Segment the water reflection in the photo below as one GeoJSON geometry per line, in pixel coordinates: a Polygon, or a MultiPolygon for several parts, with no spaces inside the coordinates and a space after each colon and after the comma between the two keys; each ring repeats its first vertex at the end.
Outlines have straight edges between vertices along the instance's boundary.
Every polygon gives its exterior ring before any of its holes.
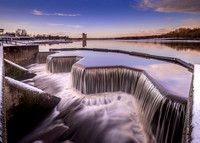
{"type": "Polygon", "coordinates": [[[137,68],[144,69],[145,71],[149,71],[147,72],[160,83],[165,86],[166,89],[170,90],[170,92],[176,95],[179,95],[185,98],[187,98],[189,94],[190,86],[191,84],[192,74],[189,74],[189,72],[181,67],[173,64],[152,64],[154,65],[144,66],[137,66],[137,68]]]}
{"type": "Polygon", "coordinates": [[[85,57],[76,63],[78,64],[86,67],[107,66],[120,66],[118,65],[128,66],[141,69],[147,71],[147,73],[151,75],[160,84],[164,87],[172,94],[174,94],[180,96],[184,98],[187,98],[189,94],[190,86],[192,75],[187,69],[175,64],[173,64],[162,61],[137,57],[127,55],[123,54],[107,52],[106,53],[102,52],[84,51],[67,51],[59,53],[50,56],[54,57],[73,56],[85,57]]]}
{"type": "MultiPolygon", "coordinates": [[[[179,58],[188,62],[193,63],[199,63],[200,65],[200,57],[199,59],[200,51],[200,42],[193,43],[176,41],[170,42],[171,41],[165,42],[161,41],[161,42],[144,41],[122,40],[87,40],[87,48],[98,48],[117,49],[131,51],[147,53],[151,54],[156,55],[166,56],[179,58]]],[[[78,41],[80,42],[75,42],[66,44],[52,45],[40,45],[40,51],[49,51],[49,48],[73,48],[77,47],[78,48],[82,47],[82,41],[78,41]]]]}

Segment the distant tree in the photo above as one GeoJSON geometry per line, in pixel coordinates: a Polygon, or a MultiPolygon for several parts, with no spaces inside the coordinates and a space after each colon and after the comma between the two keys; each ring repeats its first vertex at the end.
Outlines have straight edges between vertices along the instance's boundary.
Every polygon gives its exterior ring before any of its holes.
{"type": "Polygon", "coordinates": [[[28,35],[26,30],[24,29],[17,29],[15,34],[17,35],[15,36],[27,36],[28,35]]]}
{"type": "Polygon", "coordinates": [[[21,36],[27,36],[27,31],[24,29],[22,29],[21,34],[21,36]]]}
{"type": "Polygon", "coordinates": [[[166,34],[163,35],[166,37],[170,37],[175,38],[173,37],[182,38],[200,38],[200,28],[196,28],[192,29],[188,28],[178,28],[180,29],[176,29],[175,31],[170,32],[166,34]]]}
{"type": "Polygon", "coordinates": [[[16,32],[16,36],[20,36],[21,34],[22,29],[21,31],[21,29],[17,29],[16,32]]]}

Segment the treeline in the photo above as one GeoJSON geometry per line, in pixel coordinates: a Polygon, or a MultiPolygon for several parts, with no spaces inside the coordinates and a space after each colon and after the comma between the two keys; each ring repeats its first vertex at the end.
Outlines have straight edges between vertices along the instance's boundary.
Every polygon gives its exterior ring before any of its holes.
{"type": "Polygon", "coordinates": [[[62,36],[56,35],[58,36],[48,35],[44,35],[46,34],[42,35],[36,34],[38,35],[33,35],[34,38],[40,40],[52,40],[65,39],[66,40],[70,38],[67,36],[62,36]]]}
{"type": "Polygon", "coordinates": [[[117,39],[126,40],[134,40],[147,39],[161,38],[163,38],[163,36],[161,35],[153,35],[149,36],[139,36],[125,37],[118,37],[113,39],[119,40],[117,39]]]}
{"type": "Polygon", "coordinates": [[[116,38],[114,39],[130,40],[148,39],[163,38],[172,38],[172,40],[177,39],[200,39],[200,28],[196,28],[192,29],[188,28],[180,28],[178,29],[177,29],[171,32],[165,34],[159,35],[143,36],[137,36],[121,37],[116,38]]]}
{"type": "Polygon", "coordinates": [[[193,39],[196,38],[200,38],[200,28],[196,28],[192,29],[188,28],[180,28],[176,30],[163,35],[164,37],[169,38],[189,38],[193,39]]]}

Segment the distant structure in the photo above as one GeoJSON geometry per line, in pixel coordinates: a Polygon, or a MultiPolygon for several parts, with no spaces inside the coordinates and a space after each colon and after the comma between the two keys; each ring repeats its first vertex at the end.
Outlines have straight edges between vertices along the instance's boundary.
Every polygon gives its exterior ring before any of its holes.
{"type": "Polygon", "coordinates": [[[4,29],[0,29],[0,34],[3,34],[4,33],[4,29]]]}
{"type": "Polygon", "coordinates": [[[87,34],[83,33],[82,36],[82,47],[86,47],[87,45],[87,40],[86,42],[87,38],[87,34]]]}

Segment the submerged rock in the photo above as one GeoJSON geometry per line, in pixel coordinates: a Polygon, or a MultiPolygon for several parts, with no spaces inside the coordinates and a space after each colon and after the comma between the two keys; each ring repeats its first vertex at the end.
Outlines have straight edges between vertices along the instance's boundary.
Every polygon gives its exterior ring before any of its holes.
{"type": "Polygon", "coordinates": [[[59,103],[60,99],[60,98],[51,95],[46,93],[41,90],[23,83],[8,77],[5,77],[5,90],[6,98],[7,124],[8,138],[8,142],[15,142],[17,141],[33,129],[36,125],[40,121],[49,113],[50,113],[55,106],[59,103]]]}

